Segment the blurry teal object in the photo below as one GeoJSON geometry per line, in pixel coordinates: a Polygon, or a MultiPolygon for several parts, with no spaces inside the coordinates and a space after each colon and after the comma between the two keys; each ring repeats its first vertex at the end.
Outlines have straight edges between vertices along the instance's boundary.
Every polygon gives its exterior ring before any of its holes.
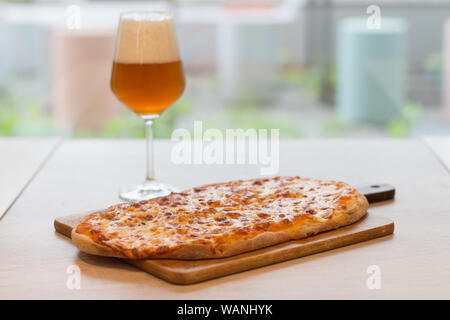
{"type": "Polygon", "coordinates": [[[368,29],[367,24],[367,18],[348,18],[341,20],[338,27],[337,44],[337,89],[336,94],[338,115],[346,122],[351,123],[369,122],[374,123],[386,123],[400,114],[404,103],[407,33],[407,24],[402,18],[381,18],[381,24],[380,29],[368,29]]]}

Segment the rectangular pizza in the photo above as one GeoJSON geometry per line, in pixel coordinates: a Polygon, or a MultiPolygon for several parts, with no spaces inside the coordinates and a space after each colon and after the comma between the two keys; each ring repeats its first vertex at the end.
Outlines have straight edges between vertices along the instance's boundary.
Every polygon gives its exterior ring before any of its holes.
{"type": "Polygon", "coordinates": [[[89,254],[134,259],[164,258],[194,260],[227,257],[292,240],[301,239],[322,232],[338,228],[356,222],[364,216],[368,207],[367,199],[354,188],[345,183],[341,182],[286,176],[271,178],[262,178],[211,184],[193,188],[166,196],[135,203],[122,203],[88,215],[72,231],[72,242],[81,250],[89,254]]]}

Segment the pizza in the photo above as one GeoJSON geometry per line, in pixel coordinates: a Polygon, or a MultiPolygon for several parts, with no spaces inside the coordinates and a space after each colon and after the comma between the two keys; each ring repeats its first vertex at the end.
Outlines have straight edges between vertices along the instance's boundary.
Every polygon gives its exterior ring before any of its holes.
{"type": "Polygon", "coordinates": [[[328,181],[286,176],[287,177],[264,178],[209,184],[154,199],[133,203],[122,203],[88,215],[73,229],[71,234],[74,244],[82,251],[92,254],[133,259],[164,258],[193,260],[226,257],[292,240],[301,239],[322,232],[338,228],[356,222],[364,216],[368,207],[367,199],[354,188],[344,182],[328,181]]]}

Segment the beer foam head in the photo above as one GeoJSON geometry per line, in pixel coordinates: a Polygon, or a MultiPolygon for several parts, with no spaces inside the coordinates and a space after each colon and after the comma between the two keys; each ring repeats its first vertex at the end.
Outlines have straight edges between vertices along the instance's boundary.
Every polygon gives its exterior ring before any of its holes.
{"type": "Polygon", "coordinates": [[[179,52],[174,25],[172,15],[162,12],[131,12],[122,14],[121,17],[116,43],[115,61],[123,63],[163,63],[172,62],[180,60],[179,52]]]}

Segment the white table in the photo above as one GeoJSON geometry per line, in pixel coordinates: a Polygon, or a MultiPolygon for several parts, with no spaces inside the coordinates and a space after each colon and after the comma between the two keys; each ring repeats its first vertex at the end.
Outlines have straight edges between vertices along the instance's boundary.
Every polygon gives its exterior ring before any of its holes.
{"type": "Polygon", "coordinates": [[[0,138],[0,219],[12,204],[48,157],[55,148],[59,140],[56,138],[43,138],[39,139],[21,138],[0,138]]]}
{"type": "MultiPolygon", "coordinates": [[[[52,224],[55,217],[104,207],[119,202],[117,195],[118,188],[142,181],[144,168],[144,142],[136,140],[66,140],[59,146],[0,222],[0,298],[104,299],[108,298],[133,299],[357,299],[367,298],[384,299],[448,298],[450,294],[450,216],[447,211],[450,206],[450,174],[425,144],[419,140],[381,140],[293,140],[280,142],[280,175],[296,175],[344,180],[354,185],[366,185],[374,183],[390,183],[397,188],[396,200],[370,206],[370,214],[386,216],[395,222],[396,228],[394,235],[189,286],[178,286],[163,281],[115,259],[91,256],[79,252],[68,239],[54,232],[52,224]],[[369,265],[378,265],[381,270],[381,290],[369,290],[366,285],[369,265]],[[81,272],[81,290],[69,290],[66,285],[68,267],[77,265],[81,272]]],[[[182,188],[217,181],[259,176],[259,166],[239,165],[233,166],[175,165],[169,161],[171,142],[156,141],[156,174],[162,180],[182,188]]]]}

